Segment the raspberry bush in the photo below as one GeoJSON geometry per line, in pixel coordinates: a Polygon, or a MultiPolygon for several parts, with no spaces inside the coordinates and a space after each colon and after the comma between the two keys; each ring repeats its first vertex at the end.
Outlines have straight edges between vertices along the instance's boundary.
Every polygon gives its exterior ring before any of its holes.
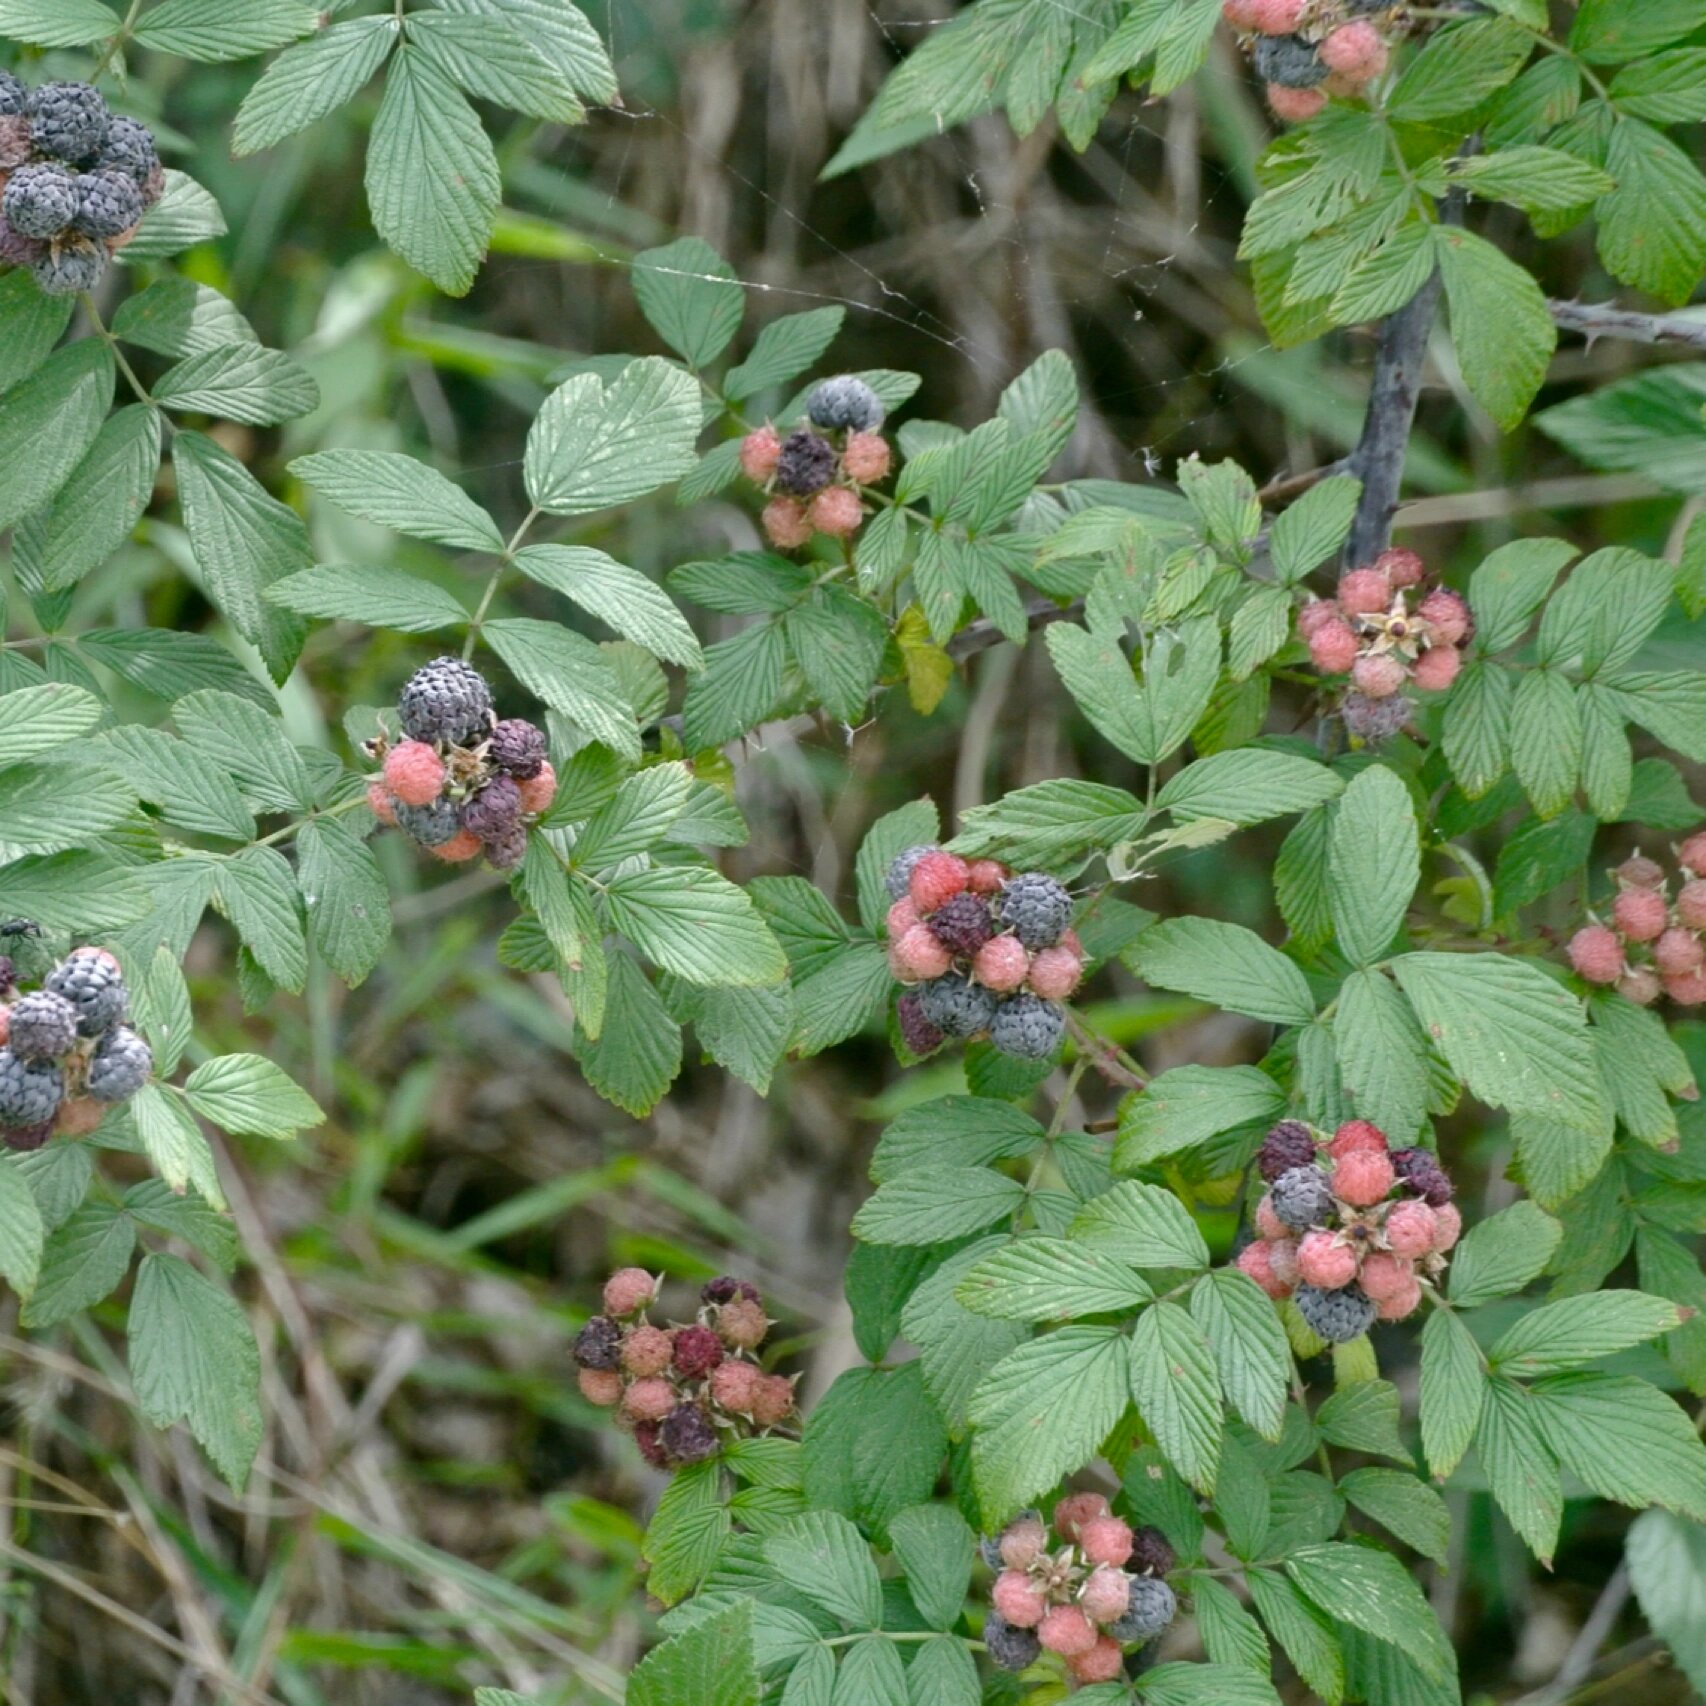
{"type": "MultiPolygon", "coordinates": [[[[1308,0],[974,0],[903,58],[829,164],[835,177],[997,108],[1022,136],[1047,123],[1081,150],[1129,89],[1195,102],[1199,68],[1253,79],[1279,133],[1253,161],[1240,253],[1275,350],[1373,324],[1368,397],[1348,455],[1269,485],[1217,450],[1123,481],[1083,471],[1094,410],[1066,353],[1010,363],[975,425],[932,419],[935,374],[845,365],[841,303],[756,317],[736,268],[695,235],[625,252],[647,348],[569,356],[414,313],[473,287],[486,252],[583,260],[568,232],[500,206],[505,184],[551,182],[534,148],[619,97],[604,39],[574,6],[531,0],[335,5],[0,0],[0,525],[11,535],[0,709],[0,1247],[9,1344],[192,1436],[238,1498],[264,1472],[297,1493],[338,1469],[339,1431],[402,1384],[385,1353],[359,1411],[328,1404],[318,1348],[256,1339],[251,1306],[301,1318],[287,1249],[238,1243],[253,1214],[262,1147],[366,1117],[334,1040],[370,1038],[412,965],[400,924],[484,901],[458,951],[484,961],[489,998],[614,1108],[644,1120],[704,1063],[785,1106],[803,1062],[836,1050],[892,1070],[844,1273],[846,1350],[825,1382],[795,1300],[634,1228],[597,1301],[553,1307],[552,1422],[597,1429],[653,1495],[643,1536],[573,1508],[577,1542],[627,1554],[657,1616],[612,1662],[584,1648],[591,1619],[490,1572],[504,1637],[421,1664],[437,1686],[663,1706],[1117,1706],[1441,1706],[1464,1699],[1463,1660],[1430,1592],[1475,1514],[1549,1568],[1572,1541],[1567,1500],[1609,1537],[1600,1638],[1621,1614],[1624,1575],[1680,1671],[1705,1689],[1706,1415],[1699,1008],[1706,1000],[1706,527],[1693,512],[1595,549],[1536,528],[1458,548],[1405,523],[1405,458],[1441,296],[1452,377],[1488,440],[1526,420],[1564,329],[1699,348],[1697,321],[1552,299],[1518,258],[1591,217],[1597,266],[1623,286],[1680,304],[1706,274],[1706,184],[1672,129],[1706,119],[1706,8],[1582,0],[1560,34],[1539,0],[1425,6],[1308,0]],[[942,727],[974,658],[1030,646],[1080,745],[992,796],[976,763],[865,822],[845,882],[748,844],[784,751],[851,776],[868,726],[942,727]],[[385,246],[266,348],[247,313],[278,320],[213,192],[169,163],[187,150],[150,70],[230,108],[237,157],[366,122],[364,203],[385,246]],[[337,329],[370,320],[415,352],[432,457],[347,406],[337,329]],[[473,477],[436,372],[498,362],[505,456],[473,477]],[[335,1422],[318,1456],[268,1408],[298,1377],[335,1422]],[[256,1047],[216,1051],[196,1021],[231,986],[256,1047]],[[313,1096],[268,1056],[309,1035],[313,1096]],[[522,1665],[505,1643],[531,1626],[559,1666],[522,1665]],[[1212,1014],[1188,1054],[1148,1034],[1212,1014]]],[[[217,1585],[176,1640],[233,1697],[273,1698],[224,1667],[223,1646],[311,1703],[309,1671],[369,1649],[277,1639],[269,1605],[293,1564],[253,1591],[236,1506],[142,1488],[109,1436],[65,1432],[217,1585]]],[[[1548,407],[1542,430],[1597,469],[1678,466],[1662,439],[1700,436],[1692,368],[1661,366],[1548,407]]],[[[371,1223],[424,1261],[568,1215],[639,1181],[726,1244],[748,1235],[726,1208],[646,1163],[541,1183],[432,1239],[371,1223]]],[[[323,1523],[451,1602],[480,1571],[328,1505],[323,1523]]],[[[403,1142],[350,1166],[370,1208],[403,1142]]]]}

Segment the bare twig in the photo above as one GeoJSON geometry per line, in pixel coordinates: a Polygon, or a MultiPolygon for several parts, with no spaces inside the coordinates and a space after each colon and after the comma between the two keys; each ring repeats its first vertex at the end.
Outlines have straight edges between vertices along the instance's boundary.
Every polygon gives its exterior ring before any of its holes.
{"type": "Polygon", "coordinates": [[[1594,1669],[1598,1651],[1615,1626],[1631,1594],[1631,1581],[1627,1565],[1620,1563],[1609,1579],[1552,1680],[1541,1688],[1522,1697],[1516,1706],[1561,1706],[1594,1669]]]}
{"type": "Polygon", "coordinates": [[[1706,350],[1706,319],[1686,314],[1656,315],[1621,309],[1612,304],[1588,304],[1551,299],[1547,302],[1552,317],[1558,325],[1583,335],[1590,345],[1602,336],[1654,345],[1672,343],[1706,350]]]}

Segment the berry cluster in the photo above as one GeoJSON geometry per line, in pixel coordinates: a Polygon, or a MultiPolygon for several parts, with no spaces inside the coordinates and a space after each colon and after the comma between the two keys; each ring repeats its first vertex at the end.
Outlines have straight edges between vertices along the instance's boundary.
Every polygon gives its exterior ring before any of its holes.
{"type": "Polygon", "coordinates": [[[405,738],[392,745],[382,737],[368,744],[368,753],[382,762],[382,774],[369,784],[369,805],[380,821],[400,828],[435,857],[448,862],[464,862],[483,854],[494,869],[511,870],[524,858],[528,822],[552,804],[557,778],[546,758],[546,738],[538,727],[521,719],[497,720],[488,684],[475,668],[448,655],[423,666],[403,685],[397,709],[405,738]]]}
{"type": "Polygon", "coordinates": [[[643,1270],[631,1267],[614,1273],[603,1290],[604,1313],[589,1320],[572,1346],[581,1394],[597,1406],[615,1409],[619,1424],[633,1432],[645,1461],[663,1470],[705,1460],[720,1451],[723,1431],[738,1436],[777,1427],[794,1413],[794,1381],[765,1371],[754,1356],[771,1326],[756,1287],[726,1275],[707,1282],[700,1294],[701,1307],[695,1322],[664,1327],[650,1323],[646,1312],[657,1300],[659,1281],[643,1270]]]}
{"type": "Polygon", "coordinates": [[[1436,1279],[1461,1232],[1461,1216],[1452,1202],[1454,1187],[1433,1152],[1421,1147],[1390,1151],[1385,1133],[1365,1120],[1346,1121],[1328,1138],[1298,1120],[1286,1120],[1270,1129],[1258,1153],[1258,1167],[1269,1186],[1254,1215],[1258,1238],[1239,1255],[1236,1265],[1276,1300],[1291,1297],[1308,1326],[1322,1339],[1336,1344],[1360,1337],[1376,1320],[1401,1321],[1420,1307],[1423,1280],[1436,1279]]]}
{"type": "Polygon", "coordinates": [[[784,436],[769,422],[745,436],[738,453],[744,473],[772,495],[761,516],[767,536],[779,548],[792,549],[807,545],[817,533],[844,539],[859,530],[864,514],[860,488],[880,483],[891,470],[891,448],[879,431],[886,411],[874,389],[856,376],[844,375],[819,382],[806,397],[806,421],[784,436]]]}
{"type": "Polygon", "coordinates": [[[0,1143],[19,1152],[39,1149],[54,1133],[83,1137],[97,1128],[110,1106],[129,1100],[147,1082],[154,1065],[148,1042],[124,1022],[130,999],[118,960],[104,948],[79,947],[49,972],[37,991],[19,992],[11,960],[0,959],[0,1143]]]}
{"type": "Polygon", "coordinates": [[[1389,63],[1398,9],[1393,0],[1224,0],[1223,16],[1239,34],[1265,87],[1269,105],[1278,119],[1301,123],[1321,112],[1329,95],[1352,98],[1385,72],[1389,63]]]}
{"type": "Polygon", "coordinates": [[[1058,1501],[1052,1514],[1053,1540],[1039,1512],[1025,1511],[998,1536],[981,1542],[984,1560],[997,1574],[991,1590],[992,1611],[985,1623],[984,1640],[992,1661],[1007,1671],[1023,1671],[1046,1650],[1062,1656],[1074,1680],[1090,1685],[1123,1678],[1126,1648],[1143,1644],[1163,1632],[1175,1619],[1178,1600],[1165,1578],[1176,1562],[1172,1549],[1159,1529],[1133,1528],[1114,1514],[1101,1494],[1077,1492],[1058,1501]]]}
{"type": "Polygon", "coordinates": [[[1077,988],[1084,971],[1083,947],[1070,927],[1073,900],[1062,884],[1041,871],[1014,874],[996,860],[967,860],[938,847],[916,846],[899,853],[887,870],[889,962],[896,979],[913,987],[900,997],[897,1012],[902,1038],[913,1055],[927,1056],[949,1039],[985,1035],[999,1052],[1025,1059],[1046,1059],[1058,1049],[1066,1027],[1063,1003],[1077,988]]]}
{"type": "Polygon", "coordinates": [[[1567,946],[1576,973],[1593,984],[1614,985],[1627,999],[1646,1007],[1664,995],[1682,1007],[1706,1005],[1706,831],[1698,831],[1675,850],[1683,878],[1673,903],[1665,871],[1654,861],[1637,853],[1611,873],[1619,888],[1607,924],[1596,921],[1578,931],[1567,946]]]}
{"type": "Polygon", "coordinates": [[[129,242],[145,213],[159,201],[165,182],[152,133],[137,120],[111,114],[101,93],[85,82],[49,82],[31,90],[12,74],[0,69],[0,266],[28,267],[43,293],[58,296],[91,290],[104,274],[109,256],[129,242]]]}
{"type": "Polygon", "coordinates": [[[1326,674],[1349,674],[1351,684],[1339,708],[1350,733],[1361,740],[1378,743],[1397,734],[1406,725],[1412,709],[1404,688],[1439,692],[1452,686],[1462,665],[1460,646],[1473,633],[1473,619],[1465,599],[1447,588],[1422,589],[1425,567],[1415,552],[1390,548],[1371,565],[1350,571],[1340,581],[1333,599],[1312,599],[1298,612],[1298,629],[1317,668],[1326,674]]]}

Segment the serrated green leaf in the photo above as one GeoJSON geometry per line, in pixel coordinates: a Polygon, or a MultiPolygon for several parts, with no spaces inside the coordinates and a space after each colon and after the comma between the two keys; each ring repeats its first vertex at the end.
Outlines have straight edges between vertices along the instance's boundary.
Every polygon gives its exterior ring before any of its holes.
{"type": "MultiPolygon", "coordinates": [[[[0,1274],[25,1300],[36,1288],[43,1263],[43,1248],[46,1232],[36,1198],[22,1173],[14,1166],[0,1165],[0,1274]]],[[[26,1301],[24,1310],[26,1323],[30,1314],[30,1302],[26,1301]]]]}
{"type": "Polygon", "coordinates": [[[1217,1006],[1279,1024],[1305,1024],[1314,1016],[1314,1003],[1304,976],[1296,964],[1243,926],[1202,918],[1182,918],[1159,923],[1146,930],[1126,953],[1133,970],[1154,986],[1183,992],[1217,1006]]]}
{"type": "Polygon", "coordinates": [[[312,1098],[272,1062],[254,1053],[217,1056],[196,1067],[184,1085],[185,1096],[197,1113],[231,1133],[285,1139],[304,1129],[323,1123],[325,1115],[312,1098]]]}
{"type": "Polygon", "coordinates": [[[246,96],[237,114],[232,151],[240,157],[272,146],[351,100],[367,83],[402,36],[397,19],[392,15],[336,21],[309,40],[286,50],[267,69],[246,96]]]}
{"type": "Polygon", "coordinates": [[[32,375],[8,390],[0,417],[0,531],[10,527],[49,502],[73,474],[95,442],[111,402],[114,372],[113,359],[106,345],[92,338],[75,342],[48,358],[32,375]]]}
{"type": "Polygon", "coordinates": [[[1365,965],[1385,955],[1401,928],[1421,872],[1417,825],[1409,790],[1392,770],[1374,764],[1354,778],[1337,805],[1329,841],[1330,903],[1339,943],[1353,963],[1365,965]]]}
{"type": "Polygon", "coordinates": [[[1303,1593],[1336,1620],[1350,1625],[1402,1650],[1428,1678],[1449,1676],[1455,1668],[1452,1650],[1420,1589],[1394,1557],[1384,1553],[1342,1543],[1328,1543],[1295,1550],[1285,1561],[1285,1572],[1303,1593]]]}
{"type": "Polygon", "coordinates": [[[664,591],[647,576],[594,548],[548,544],[523,548],[515,557],[516,565],[533,580],[554,589],[660,659],[697,670],[705,664],[701,648],[690,626],[664,591]]]}
{"type": "Polygon", "coordinates": [[[234,14],[225,0],[164,0],[137,19],[133,34],[138,44],[203,63],[238,59],[280,47],[316,27],[317,10],[305,0],[249,0],[234,14]]]}
{"type": "Polygon", "coordinates": [[[1142,1277],[1080,1245],[1052,1237],[1025,1238],[977,1263],[959,1284],[954,1295],[961,1305],[974,1313],[996,1319],[1035,1322],[1070,1319],[1086,1315],[1127,1311],[1148,1301],[1154,1294],[1142,1277]]]}
{"type": "Polygon", "coordinates": [[[222,907],[255,959],[275,984],[294,993],[301,990],[307,977],[307,957],[302,900],[291,867],[274,848],[255,845],[222,862],[218,868],[217,893],[222,907]]]}
{"type": "Polygon", "coordinates": [[[1585,1362],[1609,1356],[1676,1328],[1681,1318],[1671,1301],[1633,1290],[1611,1290],[1559,1299],[1531,1310],[1496,1340],[1488,1352],[1489,1363],[1501,1374],[1525,1379],[1570,1370],[1585,1362]]]}
{"type": "Polygon", "coordinates": [[[612,923],[659,965],[688,981],[708,985],[759,985],[777,982],[786,972],[786,960],[778,944],[743,892],[716,872],[700,867],[669,867],[631,873],[614,880],[605,891],[612,923]]]}
{"type": "Polygon", "coordinates": [[[1208,1266],[1209,1252],[1198,1225],[1176,1195],[1163,1187],[1136,1181],[1123,1181],[1085,1203],[1068,1228],[1068,1238],[1086,1249],[1137,1268],[1195,1270],[1208,1266]]]}
{"type": "Polygon", "coordinates": [[[720,355],[738,330],[744,311],[745,293],[728,263],[704,240],[692,236],[636,254],[632,266],[632,287],[642,310],[658,334],[694,368],[702,367],[720,355]]]}
{"type": "Polygon", "coordinates": [[[1532,1203],[1520,1201],[1474,1227],[1453,1254],[1449,1284],[1452,1301],[1457,1307],[1471,1307],[1520,1290],[1545,1271],[1564,1233],[1561,1224],[1532,1203]]]}
{"type": "Polygon", "coordinates": [[[1239,1415],[1265,1439],[1279,1439],[1283,1425],[1292,1361],[1288,1341],[1272,1302],[1247,1276],[1232,1268],[1215,1269],[1198,1281],[1190,1293],[1191,1312],[1214,1353],[1225,1395],[1239,1415]]]}
{"type": "Polygon", "coordinates": [[[1214,1490],[1224,1423],[1217,1361],[1199,1324],[1178,1304],[1162,1301],[1151,1306],[1139,1318],[1130,1346],[1131,1395],[1163,1454],[1184,1479],[1206,1496],[1214,1490]]]}
{"type": "Polygon", "coordinates": [[[450,591],[405,571],[377,566],[325,563],[288,575],[264,588],[266,602],[303,614],[331,620],[348,620],[399,632],[422,633],[469,624],[470,612],[450,591]]]}
{"type": "Polygon", "coordinates": [[[744,1598],[712,1614],[650,1652],[633,1671],[625,1687],[628,1706],[679,1706],[686,1701],[702,1702],[704,1706],[754,1706],[761,1693],[754,1649],[754,1601],[744,1598]]]}
{"type": "Polygon", "coordinates": [[[1448,1554],[1451,1518],[1439,1494],[1414,1476],[1401,1471],[1378,1468],[1361,1468],[1342,1478],[1340,1489],[1353,1506],[1425,1556],[1444,1564],[1448,1554]]]}
{"type": "Polygon", "coordinates": [[[504,540],[490,515],[442,474],[411,457],[399,453],[346,449],[336,449],[296,458],[290,465],[290,472],[351,514],[393,530],[465,550],[499,552],[504,540]]]}
{"type": "Polygon", "coordinates": [[[930,1627],[947,1631],[958,1621],[964,1608],[976,1548],[975,1537],[961,1514],[943,1505],[921,1505],[899,1513],[887,1523],[893,1553],[905,1575],[911,1599],[930,1627]]]}
{"type": "Polygon", "coordinates": [[[570,124],[583,122],[586,110],[562,72],[523,34],[501,17],[424,12],[410,15],[406,27],[408,43],[468,94],[541,119],[570,124]]]}

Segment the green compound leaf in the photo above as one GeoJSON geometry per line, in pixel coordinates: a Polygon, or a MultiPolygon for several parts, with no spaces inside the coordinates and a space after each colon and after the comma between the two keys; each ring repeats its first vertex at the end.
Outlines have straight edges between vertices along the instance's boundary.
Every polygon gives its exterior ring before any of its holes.
{"type": "Polygon", "coordinates": [[[282,1069],[258,1054],[233,1054],[213,1058],[196,1067],[184,1085],[185,1096],[198,1114],[232,1133],[284,1139],[324,1121],[325,1113],[282,1069]]]}
{"type": "Polygon", "coordinates": [[[1224,1424],[1220,1381],[1216,1360],[1201,1327],[1180,1305],[1161,1301],[1143,1313],[1132,1336],[1130,1359],[1131,1395],[1163,1454],[1184,1479],[1206,1496],[1214,1490],[1224,1424]]]}
{"type": "Polygon", "coordinates": [[[1441,1679],[1456,1671],[1452,1649],[1422,1592],[1397,1559],[1388,1554],[1342,1543],[1327,1543],[1295,1550],[1285,1561],[1286,1572],[1296,1586],[1327,1614],[1405,1652],[1426,1678],[1441,1679]]]}
{"type": "Polygon", "coordinates": [[[1036,1322],[1070,1319],[1086,1315],[1128,1311],[1150,1300],[1154,1292],[1140,1276],[1071,1242],[1051,1237],[1026,1238],[979,1262],[956,1288],[955,1298],[973,1313],[997,1319],[1036,1322]]]}
{"type": "Polygon", "coordinates": [[[1631,1290],[1610,1290],[1556,1300],[1529,1312],[1498,1338],[1488,1352],[1488,1360],[1499,1373],[1524,1379],[1564,1371],[1610,1355],[1674,1329],[1682,1318],[1670,1300],[1631,1290]]]}
{"type": "Polygon", "coordinates": [[[1463,1240],[1452,1258],[1449,1280],[1451,1300],[1457,1307],[1470,1307],[1519,1291],[1545,1271],[1563,1235],[1563,1226],[1533,1203],[1522,1201],[1478,1224],[1463,1240]]]}
{"type": "Polygon", "coordinates": [[[339,21],[279,55],[250,90],[237,113],[232,152],[241,157],[272,146],[350,101],[368,82],[400,39],[399,24],[393,15],[339,21]]]}
{"type": "Polygon", "coordinates": [[[760,1683],[754,1646],[755,1601],[744,1596],[725,1608],[719,1609],[655,1649],[636,1666],[625,1687],[627,1706],[681,1706],[688,1701],[701,1702],[705,1706],[754,1706],[760,1697],[760,1683]]]}
{"type": "MultiPolygon", "coordinates": [[[[0,1164],[0,1275],[21,1295],[27,1298],[36,1287],[41,1266],[46,1232],[36,1198],[22,1172],[14,1165],[0,1164]]],[[[29,1308],[26,1302],[26,1321],[29,1308]]]]}
{"type": "Polygon", "coordinates": [[[294,459],[289,471],[350,514],[402,533],[465,550],[499,552],[504,540],[490,515],[441,473],[409,456],[393,452],[335,449],[294,459]]]}
{"type": "Polygon", "coordinates": [[[1667,1642],[1678,1664],[1696,1691],[1706,1691],[1706,1527],[1660,1510],[1646,1511],[1632,1523],[1626,1542],[1626,1559],[1637,1597],[1655,1633],[1667,1642]]]}
{"type": "Polygon", "coordinates": [[[1168,1188],[1135,1181],[1125,1181],[1089,1200],[1068,1227],[1068,1237],[1086,1249],[1137,1268],[1197,1270],[1208,1266],[1209,1252],[1198,1225],[1180,1199],[1168,1188]]]}
{"type": "Polygon", "coordinates": [[[1388,951],[1402,926],[1420,875],[1420,853],[1414,808],[1408,788],[1393,770],[1377,764],[1361,772],[1347,787],[1335,810],[1329,841],[1329,901],[1340,946],[1355,964],[1367,965],[1388,951]]]}
{"type": "Polygon", "coordinates": [[[1238,1414],[1265,1439],[1278,1440],[1283,1428],[1292,1363],[1289,1342],[1271,1301],[1247,1276],[1234,1269],[1221,1268],[1207,1274],[1191,1289],[1190,1310],[1212,1349],[1226,1396],[1238,1414]]]}
{"type": "Polygon", "coordinates": [[[1302,972],[1291,960],[1242,926],[1205,918],[1181,918],[1156,924],[1143,933],[1127,954],[1134,970],[1152,985],[1185,993],[1220,1007],[1279,1024],[1305,1024],[1314,1016],[1314,1002],[1302,972]]]}
{"type": "MultiPolygon", "coordinates": [[[[15,1273],[6,1274],[16,1289],[29,1294],[21,1316],[24,1326],[41,1329],[58,1324],[109,1296],[125,1278],[135,1246],[135,1226],[130,1216],[108,1203],[93,1201],[83,1203],[48,1239],[40,1254],[40,1269],[31,1289],[15,1273]]],[[[4,1205],[0,1201],[0,1223],[5,1220],[4,1205]]],[[[11,1169],[0,1168],[0,1174],[14,1176],[11,1169]]],[[[6,1187],[0,1187],[0,1199],[4,1198],[6,1187]]]]}
{"type": "Polygon", "coordinates": [[[705,366],[723,352],[738,330],[744,312],[745,294],[729,264],[700,238],[686,236],[670,244],[642,251],[633,258],[632,285],[641,309],[662,338],[694,368],[705,366]]]}

